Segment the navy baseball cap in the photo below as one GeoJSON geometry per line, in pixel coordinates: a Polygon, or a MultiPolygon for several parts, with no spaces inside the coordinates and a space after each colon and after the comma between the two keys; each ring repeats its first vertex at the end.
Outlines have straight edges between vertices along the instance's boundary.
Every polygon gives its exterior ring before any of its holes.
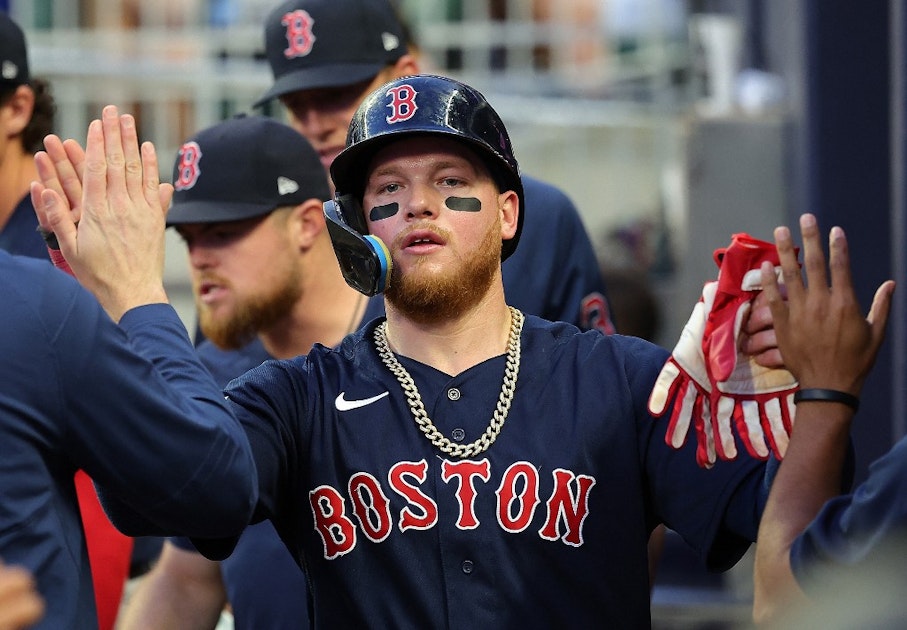
{"type": "Polygon", "coordinates": [[[9,85],[17,85],[26,84],[30,81],[25,36],[20,26],[4,13],[0,13],[0,84],[9,85]]]}
{"type": "Polygon", "coordinates": [[[331,195],[327,178],[318,154],[304,137],[286,124],[265,116],[238,116],[204,129],[184,143],[177,154],[173,168],[174,193],[167,219],[167,225],[237,221],[267,214],[280,207],[297,205],[309,199],[328,200],[331,195]]]}
{"type": "Polygon", "coordinates": [[[387,0],[289,0],[272,10],[265,22],[265,41],[266,55],[275,81],[272,86],[253,106],[258,107],[277,97],[300,90],[351,85],[374,77],[386,66],[394,63],[408,51],[405,30],[393,5],[387,0]]]}

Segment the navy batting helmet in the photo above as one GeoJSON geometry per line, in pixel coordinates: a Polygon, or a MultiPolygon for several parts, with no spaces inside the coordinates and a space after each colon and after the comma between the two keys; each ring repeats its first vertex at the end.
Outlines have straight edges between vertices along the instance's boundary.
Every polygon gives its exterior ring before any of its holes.
{"type": "Polygon", "coordinates": [[[350,124],[345,148],[335,159],[330,168],[338,199],[342,198],[347,203],[338,203],[340,213],[347,224],[361,234],[367,234],[365,218],[359,203],[350,205],[348,199],[361,200],[367,174],[366,170],[373,156],[388,143],[412,135],[442,135],[463,141],[480,156],[501,191],[515,190],[519,198],[519,211],[516,235],[502,243],[502,261],[514,251],[520,236],[524,217],[524,196],[519,169],[507,131],[500,117],[479,91],[461,82],[445,77],[430,75],[413,75],[394,80],[375,90],[361,103],[350,124]]]}

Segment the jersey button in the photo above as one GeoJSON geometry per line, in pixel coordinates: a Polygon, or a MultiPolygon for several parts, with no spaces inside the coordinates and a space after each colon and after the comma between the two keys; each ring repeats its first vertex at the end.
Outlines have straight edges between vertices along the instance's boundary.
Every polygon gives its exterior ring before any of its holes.
{"type": "Polygon", "coordinates": [[[450,388],[447,392],[448,399],[452,401],[456,401],[459,400],[461,396],[461,392],[456,388],[450,388]]]}
{"type": "Polygon", "coordinates": [[[461,428],[456,428],[452,430],[451,436],[454,441],[459,442],[463,441],[465,438],[465,430],[461,428]]]}
{"type": "Polygon", "coordinates": [[[467,575],[472,573],[474,568],[474,563],[470,560],[464,560],[462,564],[462,571],[467,575]]]}

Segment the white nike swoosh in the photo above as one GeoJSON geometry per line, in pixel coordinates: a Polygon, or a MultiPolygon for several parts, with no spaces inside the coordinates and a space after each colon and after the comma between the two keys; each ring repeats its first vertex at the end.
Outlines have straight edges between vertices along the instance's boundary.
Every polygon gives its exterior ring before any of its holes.
{"type": "Polygon", "coordinates": [[[373,403],[389,395],[388,390],[378,395],[369,398],[357,400],[347,400],[344,398],[345,392],[340,393],[335,400],[335,406],[338,411],[347,411],[363,407],[373,403]]]}

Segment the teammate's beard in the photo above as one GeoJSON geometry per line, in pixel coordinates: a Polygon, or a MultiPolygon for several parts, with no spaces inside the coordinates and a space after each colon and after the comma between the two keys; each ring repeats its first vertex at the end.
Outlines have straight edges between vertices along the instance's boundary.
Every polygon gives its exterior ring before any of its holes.
{"type": "Polygon", "coordinates": [[[420,264],[416,263],[405,277],[399,270],[399,266],[393,266],[391,281],[384,297],[402,314],[415,322],[430,322],[460,316],[480,301],[489,287],[501,263],[501,226],[499,218],[488,230],[471,258],[462,261],[460,265],[452,265],[438,273],[421,273],[420,264]]]}
{"type": "Polygon", "coordinates": [[[288,315],[302,294],[301,281],[301,270],[298,264],[292,264],[285,269],[277,281],[266,291],[238,301],[229,317],[215,317],[210,309],[199,303],[198,307],[200,328],[205,337],[220,348],[228,350],[241,348],[252,340],[259,332],[272,326],[288,315]]]}

